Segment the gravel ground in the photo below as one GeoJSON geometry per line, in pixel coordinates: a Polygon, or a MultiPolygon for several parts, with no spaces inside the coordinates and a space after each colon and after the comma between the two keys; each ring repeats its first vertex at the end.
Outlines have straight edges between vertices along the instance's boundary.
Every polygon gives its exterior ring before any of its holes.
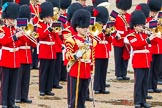
{"type": "MultiPolygon", "coordinates": [[[[106,94],[94,95],[95,103],[95,108],[134,108],[133,103],[133,98],[134,78],[133,72],[130,64],[129,66],[128,75],[131,79],[130,81],[120,81],[115,80],[114,71],[114,61],[113,52],[111,52],[111,57],[109,61],[108,71],[107,76],[107,83],[108,83],[112,86],[109,88],[105,88],[110,91],[110,94],[104,95],[106,94]]],[[[60,85],[64,86],[62,87],[64,88],[60,90],[58,89],[53,89],[53,91],[55,94],[55,96],[53,97],[46,97],[43,99],[39,97],[38,82],[38,70],[32,70],[31,75],[30,89],[29,98],[33,100],[33,103],[31,104],[18,104],[22,107],[20,108],[67,108],[67,91],[66,93],[67,88],[66,87],[67,83],[65,82],[60,82],[60,85]]],[[[158,94],[159,93],[155,93],[153,94],[149,94],[154,97],[153,98],[152,100],[149,100],[147,101],[153,105],[153,108],[162,108],[162,93],[158,94]]],[[[115,6],[115,0],[109,0],[111,4],[110,9],[110,13],[112,9],[116,9],[115,6]]],[[[93,102],[86,102],[86,104],[87,108],[93,108],[93,102]]],[[[134,8],[135,5],[139,3],[139,0],[133,0],[133,6],[130,11],[131,12],[134,8]]],[[[91,4],[90,0],[86,0],[89,2],[86,4],[91,4]]],[[[147,0],[140,0],[140,2],[144,2],[147,0]]],[[[159,88],[162,88],[162,85],[159,85],[159,88]]]]}

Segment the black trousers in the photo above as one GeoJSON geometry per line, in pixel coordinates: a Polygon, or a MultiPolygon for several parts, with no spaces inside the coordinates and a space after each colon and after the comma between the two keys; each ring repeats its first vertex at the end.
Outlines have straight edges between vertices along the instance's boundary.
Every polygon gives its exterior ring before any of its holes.
{"type": "Polygon", "coordinates": [[[97,59],[99,58],[95,59],[95,67],[94,82],[94,88],[92,88],[96,91],[105,90],[106,82],[106,77],[108,65],[108,59],[107,58],[105,59],[97,59]]]}
{"type": "Polygon", "coordinates": [[[135,68],[134,71],[134,77],[135,81],[134,88],[134,104],[141,104],[146,102],[147,87],[147,83],[148,73],[149,69],[147,68],[135,68]]]}
{"type": "Polygon", "coordinates": [[[115,76],[120,77],[127,76],[127,70],[128,64],[128,60],[125,60],[122,58],[124,47],[118,47],[114,46],[114,52],[115,66],[115,76]]]}
{"type": "Polygon", "coordinates": [[[152,57],[152,61],[149,75],[149,80],[148,89],[157,89],[158,80],[159,76],[158,76],[160,71],[161,65],[160,67],[161,62],[160,64],[161,60],[161,55],[159,54],[153,54],[152,57]]]}
{"type": "Polygon", "coordinates": [[[61,76],[60,80],[62,81],[66,81],[67,79],[66,80],[67,76],[67,70],[65,64],[64,66],[64,61],[62,61],[62,65],[61,69],[62,67],[61,72],[61,76]]]}
{"type": "Polygon", "coordinates": [[[59,84],[61,73],[61,68],[62,64],[61,66],[62,62],[62,53],[55,53],[57,54],[56,59],[55,63],[56,61],[55,66],[55,70],[53,76],[53,86],[58,86],[59,84]]]}
{"type": "Polygon", "coordinates": [[[55,68],[55,60],[53,59],[40,59],[39,75],[39,91],[44,93],[52,91],[53,83],[53,75],[55,70],[54,66],[55,68]]]}
{"type": "Polygon", "coordinates": [[[30,64],[21,64],[21,68],[20,66],[18,77],[16,89],[16,99],[19,100],[24,99],[28,99],[29,88],[30,78],[30,64]]]}
{"type": "Polygon", "coordinates": [[[37,48],[31,48],[32,54],[32,67],[37,67],[38,65],[38,60],[39,62],[37,52],[37,48]]]}
{"type": "Polygon", "coordinates": [[[5,106],[10,106],[15,104],[15,100],[16,86],[18,74],[18,68],[9,68],[3,67],[2,74],[3,77],[2,78],[3,82],[2,80],[2,105],[5,106]]]}
{"type": "MultiPolygon", "coordinates": [[[[86,93],[88,89],[89,81],[89,79],[79,79],[78,94],[77,92],[78,98],[77,102],[78,100],[77,104],[78,102],[77,107],[78,108],[85,108],[86,93]]],[[[76,90],[77,84],[76,86],[77,82],[77,78],[71,77],[70,86],[71,84],[70,89],[70,99],[69,97],[70,101],[69,100],[70,103],[69,108],[75,108],[76,94],[76,90]]]]}

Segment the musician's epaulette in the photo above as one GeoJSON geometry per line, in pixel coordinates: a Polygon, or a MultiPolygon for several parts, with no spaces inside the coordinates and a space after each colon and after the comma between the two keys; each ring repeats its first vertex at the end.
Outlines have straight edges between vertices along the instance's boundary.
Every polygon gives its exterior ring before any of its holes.
{"type": "Polygon", "coordinates": [[[0,32],[4,32],[3,27],[5,26],[3,25],[1,26],[0,27],[0,32]]]}
{"type": "Polygon", "coordinates": [[[68,37],[65,41],[65,45],[66,44],[70,43],[73,47],[75,45],[75,41],[73,37],[74,36],[72,36],[68,37]]]}
{"type": "Polygon", "coordinates": [[[136,37],[135,33],[134,32],[129,34],[125,37],[130,37],[131,36],[136,37]]]}

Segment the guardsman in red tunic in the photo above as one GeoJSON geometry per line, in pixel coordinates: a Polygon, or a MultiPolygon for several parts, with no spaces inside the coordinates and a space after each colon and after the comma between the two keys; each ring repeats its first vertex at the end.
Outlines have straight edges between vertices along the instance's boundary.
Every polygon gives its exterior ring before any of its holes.
{"type": "Polygon", "coordinates": [[[39,69],[40,75],[39,82],[39,86],[40,96],[51,95],[52,95],[53,97],[54,93],[50,91],[52,91],[53,81],[53,77],[55,66],[56,55],[55,42],[60,43],[62,42],[58,36],[58,34],[53,31],[52,25],[53,7],[52,3],[48,2],[43,2],[40,6],[41,10],[40,14],[39,12],[40,18],[41,19],[43,20],[39,22],[40,27],[37,28],[37,32],[39,35],[39,45],[38,47],[39,51],[38,57],[40,61],[40,65],[39,69]]]}
{"type": "Polygon", "coordinates": [[[3,70],[2,87],[2,108],[8,108],[6,107],[13,108],[20,108],[20,107],[15,105],[15,99],[16,85],[18,74],[18,69],[20,66],[20,61],[18,41],[19,37],[23,36],[25,32],[21,31],[17,32],[15,25],[15,20],[18,16],[19,12],[19,5],[13,2],[8,2],[3,5],[2,19],[3,17],[5,20],[5,24],[2,28],[3,30],[1,33],[1,37],[0,42],[2,46],[1,65],[3,70]]]}
{"type": "MultiPolygon", "coordinates": [[[[60,3],[60,19],[62,15],[64,19],[63,19],[62,23],[63,29],[65,29],[67,25],[66,26],[67,18],[67,9],[71,4],[72,0],[61,0],[60,3]]],[[[62,62],[61,73],[60,80],[62,81],[66,81],[67,73],[66,69],[66,65],[64,64],[65,56],[66,49],[64,45],[62,48],[62,62]]],[[[63,34],[61,34],[61,37],[63,41],[63,34]]]]}
{"type": "MultiPolygon", "coordinates": [[[[140,10],[144,12],[146,18],[146,26],[149,20],[148,19],[149,19],[149,13],[150,13],[150,9],[149,6],[146,3],[141,3],[136,6],[135,10],[140,10]]],[[[152,99],[152,96],[148,95],[148,91],[146,95],[146,99],[152,99]]],[[[149,75],[150,75],[150,70],[148,74],[148,83],[149,83],[149,75]]],[[[148,45],[148,50],[150,50],[151,44],[148,45]]],[[[152,61],[152,59],[151,60],[152,61]]],[[[150,53],[151,53],[151,52],[150,53]]],[[[148,85],[147,86],[148,86],[148,85]]],[[[148,88],[148,87],[147,87],[148,88]]]]}
{"type": "MultiPolygon", "coordinates": [[[[131,78],[127,77],[127,71],[128,61],[128,57],[127,59],[123,58],[126,56],[124,55],[123,55],[125,50],[127,50],[127,47],[124,42],[124,38],[129,32],[129,27],[130,15],[131,14],[127,13],[127,10],[131,8],[132,4],[132,0],[116,0],[116,5],[119,10],[120,8],[119,13],[120,14],[118,14],[115,20],[115,25],[116,31],[113,41],[114,51],[115,67],[115,75],[117,80],[128,80],[131,78]]],[[[127,52],[129,52],[128,50],[127,52]]]]}
{"type": "MultiPolygon", "coordinates": [[[[61,68],[62,58],[62,46],[63,42],[61,43],[55,43],[56,57],[55,66],[56,64],[55,68],[55,72],[53,78],[53,88],[60,89],[64,88],[59,84],[61,72],[61,68]]],[[[54,15],[52,19],[54,23],[58,23],[59,14],[60,12],[59,11],[60,5],[59,7],[60,1],[61,0],[47,0],[50,1],[53,5],[54,15]]],[[[60,36],[61,38],[61,30],[57,30],[54,32],[58,32],[60,40],[61,40],[60,36]]]]}
{"type": "MultiPolygon", "coordinates": [[[[30,4],[31,16],[32,16],[31,21],[35,28],[35,31],[36,29],[38,25],[37,25],[39,21],[39,17],[40,7],[39,0],[31,0],[30,4]]],[[[37,48],[32,48],[32,67],[31,65],[32,69],[38,69],[38,61],[37,48]]]]}
{"type": "MultiPolygon", "coordinates": [[[[65,44],[65,42],[67,38],[77,34],[77,33],[71,25],[71,23],[70,25],[72,17],[74,13],[74,12],[80,9],[83,9],[83,6],[81,4],[77,3],[73,3],[68,7],[67,16],[66,29],[65,27],[62,31],[62,36],[64,44],[65,44]]],[[[67,90],[68,94],[67,92],[68,102],[68,106],[70,103],[70,98],[69,100],[70,96],[70,85],[71,87],[70,83],[71,79],[69,76],[69,70],[68,72],[66,68],[67,74],[67,80],[68,84],[67,82],[67,87],[68,89],[67,90]]],[[[67,66],[68,60],[66,58],[65,56],[64,65],[67,66]]]]}
{"type": "Polygon", "coordinates": [[[134,69],[134,76],[135,80],[134,89],[134,100],[135,108],[140,108],[142,107],[147,108],[151,108],[151,105],[146,102],[147,83],[148,75],[148,74],[151,62],[151,54],[149,50],[148,51],[148,46],[149,44],[153,44],[157,41],[154,42],[155,36],[153,33],[150,37],[144,33],[143,32],[143,26],[144,26],[146,22],[146,18],[144,14],[141,10],[137,10],[133,12],[131,16],[131,20],[130,27],[135,31],[130,34],[127,35],[127,40],[128,38],[129,42],[133,49],[132,65],[134,69]]]}
{"type": "MultiPolygon", "coordinates": [[[[107,35],[102,31],[98,34],[96,34],[98,38],[98,41],[96,46],[95,47],[95,64],[94,81],[94,86],[93,88],[95,92],[95,94],[100,94],[98,93],[105,94],[109,94],[110,92],[106,90],[106,80],[108,64],[109,57],[109,53],[110,49],[109,50],[109,45],[111,42],[111,37],[110,37],[107,35]]],[[[106,25],[107,22],[109,17],[107,8],[103,7],[104,6],[101,6],[94,8],[94,17],[96,17],[96,23],[98,23],[101,27],[102,30],[105,24],[106,25]]]]}
{"type": "MultiPolygon", "coordinates": [[[[32,101],[28,99],[29,88],[30,78],[30,66],[32,62],[31,46],[36,47],[36,44],[34,43],[24,35],[20,39],[20,45],[19,49],[20,53],[20,61],[21,65],[19,71],[17,84],[16,91],[16,98],[15,102],[18,103],[22,103],[20,102],[27,103],[32,103],[32,101]]],[[[31,14],[30,9],[28,5],[21,5],[20,8],[19,14],[19,18],[27,18],[28,20],[28,22],[30,22],[30,18],[31,14]]]]}
{"type": "Polygon", "coordinates": [[[71,91],[70,93],[70,97],[68,97],[68,101],[69,99],[70,101],[68,108],[85,108],[86,91],[88,90],[88,89],[90,74],[92,70],[92,62],[91,51],[92,45],[90,37],[86,35],[88,31],[88,29],[90,22],[90,14],[87,10],[81,9],[80,9],[76,11],[72,17],[71,24],[74,29],[77,33],[78,34],[67,38],[65,41],[66,49],[67,47],[66,58],[69,60],[68,65],[67,70],[68,68],[70,79],[71,77],[70,85],[71,85],[69,90],[71,91]]]}
{"type": "MultiPolygon", "coordinates": [[[[159,68],[162,68],[162,64],[158,64],[161,62],[162,56],[162,39],[160,38],[156,38],[157,43],[153,45],[152,45],[150,49],[151,49],[152,56],[152,60],[150,69],[149,82],[148,92],[154,93],[152,92],[158,93],[162,92],[162,90],[157,88],[158,81],[159,75],[160,70],[162,70],[159,68]]],[[[149,0],[148,3],[148,4],[150,8],[150,14],[152,18],[152,20],[150,21],[157,20],[158,12],[159,12],[161,8],[162,2],[161,0],[149,0]]]]}

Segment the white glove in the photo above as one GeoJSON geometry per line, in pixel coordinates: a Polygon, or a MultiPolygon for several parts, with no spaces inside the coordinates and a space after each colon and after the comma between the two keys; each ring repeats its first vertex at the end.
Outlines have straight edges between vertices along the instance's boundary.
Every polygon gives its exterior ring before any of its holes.
{"type": "Polygon", "coordinates": [[[82,57],[83,53],[81,50],[78,50],[76,54],[77,59],[78,58],[82,57]]]}
{"type": "Polygon", "coordinates": [[[121,35],[117,32],[115,37],[118,41],[119,40],[121,39],[121,35]]]}

